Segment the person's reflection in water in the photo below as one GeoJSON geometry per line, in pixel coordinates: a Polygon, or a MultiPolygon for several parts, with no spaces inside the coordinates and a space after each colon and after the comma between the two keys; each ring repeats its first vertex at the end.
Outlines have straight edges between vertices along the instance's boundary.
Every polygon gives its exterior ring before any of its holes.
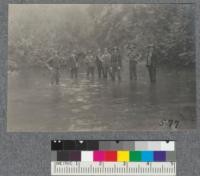
{"type": "Polygon", "coordinates": [[[54,108],[60,104],[58,103],[61,103],[62,94],[61,87],[59,86],[56,86],[52,87],[52,95],[51,93],[52,97],[51,95],[52,99],[51,98],[52,107],[54,108]]]}
{"type": "Polygon", "coordinates": [[[137,82],[130,82],[129,86],[129,90],[128,94],[129,100],[130,102],[135,103],[137,101],[137,97],[138,87],[137,82]]]}
{"type": "Polygon", "coordinates": [[[157,105],[158,100],[157,97],[157,88],[156,84],[150,84],[149,87],[149,103],[152,105],[157,105]]]}
{"type": "Polygon", "coordinates": [[[79,86],[80,82],[80,81],[77,77],[77,79],[72,80],[72,85],[75,86],[73,85],[78,86],[79,86]]]}
{"type": "Polygon", "coordinates": [[[111,86],[112,86],[112,94],[113,98],[118,98],[122,97],[123,94],[121,93],[123,93],[121,88],[120,85],[119,87],[120,83],[116,83],[115,85],[114,81],[111,86]]]}

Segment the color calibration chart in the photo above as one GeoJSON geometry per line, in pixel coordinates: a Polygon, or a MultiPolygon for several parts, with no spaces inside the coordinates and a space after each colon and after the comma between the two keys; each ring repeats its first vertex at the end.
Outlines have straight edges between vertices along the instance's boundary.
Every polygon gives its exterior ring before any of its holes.
{"type": "Polygon", "coordinates": [[[88,176],[98,175],[125,176],[176,176],[176,160],[175,141],[108,141],[86,140],[82,141],[74,140],[51,140],[51,175],[57,176],[61,175],[65,176],[69,175],[73,176],[78,175],[88,176]]]}

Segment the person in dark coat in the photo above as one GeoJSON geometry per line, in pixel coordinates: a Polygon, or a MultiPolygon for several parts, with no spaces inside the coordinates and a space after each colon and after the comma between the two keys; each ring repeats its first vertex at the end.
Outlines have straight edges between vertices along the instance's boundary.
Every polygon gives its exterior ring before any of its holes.
{"type": "Polygon", "coordinates": [[[108,78],[108,74],[111,75],[110,73],[111,59],[111,54],[109,53],[107,47],[106,49],[105,47],[104,52],[102,56],[102,63],[103,73],[104,79],[107,79],[108,78]]]}
{"type": "Polygon", "coordinates": [[[152,44],[148,46],[148,52],[146,64],[149,74],[151,84],[152,83],[156,83],[156,78],[157,62],[157,58],[155,48],[156,47],[152,44]]]}
{"type": "Polygon", "coordinates": [[[58,85],[60,81],[60,59],[57,52],[58,51],[54,51],[53,56],[51,56],[47,62],[45,64],[50,72],[51,72],[51,85],[55,85],[54,84],[58,85]]]}
{"type": "Polygon", "coordinates": [[[111,57],[111,70],[112,80],[115,81],[116,74],[118,79],[120,82],[121,78],[121,73],[122,63],[122,59],[119,49],[120,48],[114,47],[113,50],[111,57]]]}
{"type": "Polygon", "coordinates": [[[95,64],[95,60],[96,62],[94,55],[93,55],[91,50],[89,50],[85,60],[86,66],[87,78],[88,76],[88,79],[91,74],[92,78],[94,78],[95,64]]]}
{"type": "Polygon", "coordinates": [[[69,64],[70,70],[71,78],[77,78],[78,76],[78,70],[79,66],[78,57],[75,50],[74,50],[69,58],[69,64]]]}
{"type": "Polygon", "coordinates": [[[102,77],[103,73],[102,59],[101,49],[98,49],[96,57],[96,65],[98,73],[98,78],[100,79],[102,77]]]}
{"type": "Polygon", "coordinates": [[[129,66],[129,74],[130,80],[133,80],[133,77],[136,81],[137,79],[137,64],[141,56],[136,50],[136,46],[135,45],[131,45],[129,49],[128,50],[129,66]]]}

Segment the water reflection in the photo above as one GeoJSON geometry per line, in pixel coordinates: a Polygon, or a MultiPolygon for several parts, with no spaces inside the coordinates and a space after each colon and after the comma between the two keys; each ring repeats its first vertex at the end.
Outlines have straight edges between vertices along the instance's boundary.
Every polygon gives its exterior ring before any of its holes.
{"type": "Polygon", "coordinates": [[[195,78],[194,71],[190,70],[180,70],[179,72],[171,70],[159,70],[158,79],[157,84],[149,84],[148,75],[139,69],[138,80],[129,82],[128,77],[125,73],[121,82],[117,81],[113,82],[109,80],[87,79],[84,73],[81,73],[78,79],[71,80],[65,72],[62,73],[61,81],[60,85],[51,86],[49,73],[43,70],[30,70],[27,72],[9,73],[8,117],[8,130],[13,131],[65,131],[70,130],[74,131],[103,130],[154,130],[162,128],[159,125],[161,119],[177,119],[182,120],[181,128],[193,128],[195,124],[195,78]]]}
{"type": "Polygon", "coordinates": [[[158,104],[157,99],[157,88],[156,84],[149,84],[148,98],[148,102],[149,101],[151,105],[157,105],[158,104]]]}

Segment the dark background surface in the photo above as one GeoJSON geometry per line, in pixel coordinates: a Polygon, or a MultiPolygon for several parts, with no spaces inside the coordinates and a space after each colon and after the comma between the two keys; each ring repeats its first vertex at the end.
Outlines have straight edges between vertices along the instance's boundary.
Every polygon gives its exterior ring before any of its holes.
{"type": "MultiPolygon", "coordinates": [[[[200,131],[196,130],[173,132],[138,132],[102,133],[50,133],[6,133],[6,110],[7,88],[7,20],[8,16],[7,12],[8,3],[42,3],[38,0],[27,1],[25,0],[11,1],[1,0],[0,3],[0,176],[33,176],[37,175],[42,176],[50,175],[50,163],[51,139],[103,139],[108,139],[115,140],[113,139],[136,140],[176,140],[177,160],[177,168],[178,176],[200,176],[200,131]]],[[[103,3],[107,2],[112,3],[173,3],[190,3],[195,1],[184,0],[182,1],[165,0],[155,1],[156,0],[147,1],[149,0],[135,1],[131,0],[121,1],[75,1],[49,0],[41,2],[43,3],[103,3]]],[[[196,37],[197,51],[196,49],[197,57],[197,117],[199,120],[199,83],[198,79],[200,75],[199,60],[200,52],[199,48],[200,30],[200,3],[196,4],[196,37]]],[[[198,119],[198,130],[200,125],[198,119]]]]}

